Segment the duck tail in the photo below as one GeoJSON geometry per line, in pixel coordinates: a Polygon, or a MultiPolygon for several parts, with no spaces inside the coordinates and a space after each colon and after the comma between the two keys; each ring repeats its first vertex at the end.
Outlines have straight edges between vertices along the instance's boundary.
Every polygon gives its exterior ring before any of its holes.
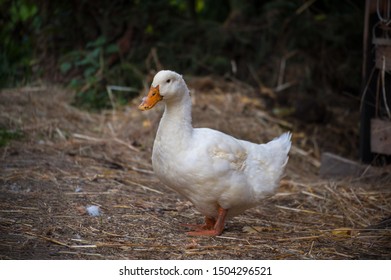
{"type": "Polygon", "coordinates": [[[292,135],[291,132],[287,132],[267,143],[271,145],[271,150],[277,151],[276,154],[277,156],[275,157],[274,166],[275,166],[277,170],[279,170],[287,164],[289,158],[288,154],[291,148],[291,139],[292,135]]]}
{"type": "Polygon", "coordinates": [[[288,160],[288,156],[291,146],[291,133],[287,132],[265,144],[260,144],[255,147],[256,151],[253,153],[254,157],[251,160],[250,164],[248,164],[247,173],[249,174],[248,179],[250,184],[253,188],[254,194],[254,201],[258,202],[265,197],[273,194],[278,186],[288,160]]]}
{"type": "Polygon", "coordinates": [[[292,143],[291,141],[292,133],[288,132],[287,132],[267,143],[266,145],[270,147],[270,152],[273,153],[271,156],[272,159],[270,165],[271,169],[278,173],[280,174],[275,174],[275,177],[278,181],[282,175],[284,171],[284,168],[288,161],[289,157],[288,155],[291,148],[292,143]]]}
{"type": "Polygon", "coordinates": [[[273,140],[271,141],[276,141],[280,142],[281,147],[285,154],[288,154],[290,150],[291,146],[291,141],[292,133],[290,132],[286,132],[281,135],[273,140]]]}

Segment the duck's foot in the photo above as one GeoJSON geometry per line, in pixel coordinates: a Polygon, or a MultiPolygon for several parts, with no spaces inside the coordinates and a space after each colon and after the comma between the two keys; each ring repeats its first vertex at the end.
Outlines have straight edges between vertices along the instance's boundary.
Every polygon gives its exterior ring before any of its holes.
{"type": "Polygon", "coordinates": [[[203,230],[187,232],[187,235],[192,236],[218,236],[223,232],[218,230],[213,229],[211,230],[203,230]]]}
{"type": "Polygon", "coordinates": [[[217,220],[208,218],[205,219],[205,225],[196,225],[199,227],[195,227],[195,231],[187,232],[187,235],[194,236],[217,236],[221,234],[223,232],[227,213],[228,210],[219,207],[217,220]]]}
{"type": "Polygon", "coordinates": [[[216,222],[217,221],[213,218],[205,217],[205,223],[203,224],[182,224],[180,225],[191,229],[196,231],[209,230],[213,229],[216,222]]]}

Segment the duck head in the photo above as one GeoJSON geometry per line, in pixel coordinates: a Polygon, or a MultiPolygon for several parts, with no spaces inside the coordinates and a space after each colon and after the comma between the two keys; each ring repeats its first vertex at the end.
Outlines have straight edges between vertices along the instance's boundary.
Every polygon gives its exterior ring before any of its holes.
{"type": "Polygon", "coordinates": [[[167,70],[162,70],[156,74],[154,78],[151,86],[147,96],[143,98],[142,102],[138,108],[143,111],[148,110],[152,108],[160,101],[164,100],[165,102],[169,102],[182,99],[184,95],[189,94],[189,91],[181,75],[173,71],[167,70]]]}

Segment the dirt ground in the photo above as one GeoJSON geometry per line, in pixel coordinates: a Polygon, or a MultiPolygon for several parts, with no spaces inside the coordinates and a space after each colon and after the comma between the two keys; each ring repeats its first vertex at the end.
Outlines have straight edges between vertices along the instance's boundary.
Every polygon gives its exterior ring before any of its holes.
{"type": "Polygon", "coordinates": [[[355,178],[319,179],[320,154],[326,150],[350,157],[355,154],[357,141],[357,112],[351,111],[341,102],[329,109],[333,117],[323,124],[307,125],[291,119],[280,119],[270,113],[263,98],[254,90],[239,83],[206,81],[194,79],[189,82],[194,102],[193,123],[196,127],[205,126],[221,130],[236,137],[258,142],[267,141],[287,130],[293,130],[293,145],[285,176],[277,193],[257,207],[229,221],[223,234],[217,237],[188,237],[180,224],[201,222],[203,218],[188,202],[161,184],[153,174],[150,159],[153,141],[163,106],[147,112],[138,112],[137,107],[139,99],[133,101],[127,106],[98,114],[85,112],[71,106],[72,92],[53,86],[42,86],[5,90],[0,93],[0,128],[19,132],[23,135],[0,149],[0,259],[391,259],[391,176],[388,168],[384,168],[355,178]],[[91,205],[99,206],[100,215],[95,217],[88,214],[86,208],[91,205]]]}

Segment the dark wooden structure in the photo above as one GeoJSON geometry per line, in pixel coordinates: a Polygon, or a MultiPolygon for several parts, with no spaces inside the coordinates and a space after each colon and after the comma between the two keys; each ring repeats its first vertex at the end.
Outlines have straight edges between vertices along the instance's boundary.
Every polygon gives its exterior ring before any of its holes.
{"type": "Polygon", "coordinates": [[[366,0],[366,4],[364,34],[363,81],[360,128],[360,158],[365,163],[385,164],[391,162],[391,75],[391,0],[366,0]]]}

